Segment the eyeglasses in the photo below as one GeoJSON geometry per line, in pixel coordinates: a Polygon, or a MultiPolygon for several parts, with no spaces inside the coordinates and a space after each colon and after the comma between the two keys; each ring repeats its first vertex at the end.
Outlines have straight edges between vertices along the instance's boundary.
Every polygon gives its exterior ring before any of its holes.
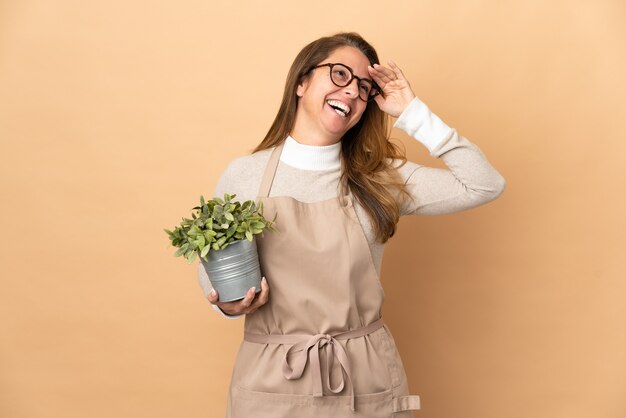
{"type": "Polygon", "coordinates": [[[372,80],[358,77],[359,76],[354,75],[353,70],[349,67],[343,64],[337,63],[325,63],[327,64],[322,64],[312,67],[311,70],[322,67],[329,66],[330,70],[329,74],[332,82],[339,87],[344,87],[349,85],[353,79],[357,79],[359,94],[360,99],[366,102],[373,100],[375,96],[379,95],[381,92],[378,86],[372,80]]]}

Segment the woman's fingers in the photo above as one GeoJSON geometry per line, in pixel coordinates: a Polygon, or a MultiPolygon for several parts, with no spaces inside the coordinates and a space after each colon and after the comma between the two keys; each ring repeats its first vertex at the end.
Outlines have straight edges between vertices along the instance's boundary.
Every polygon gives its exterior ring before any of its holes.
{"type": "Polygon", "coordinates": [[[247,313],[252,313],[262,306],[268,301],[269,297],[269,285],[267,284],[267,280],[263,276],[261,283],[261,291],[256,297],[249,309],[251,311],[247,313]]]}
{"type": "Polygon", "coordinates": [[[389,58],[388,63],[395,75],[397,79],[406,79],[402,71],[397,65],[395,62],[390,59],[389,58]]]}
{"type": "Polygon", "coordinates": [[[396,63],[391,60],[388,60],[388,63],[391,68],[388,68],[379,64],[375,64],[368,67],[371,75],[376,83],[383,89],[388,83],[399,80],[406,80],[403,73],[396,63]]]}
{"type": "Polygon", "coordinates": [[[253,306],[255,305],[259,307],[263,305],[268,301],[269,291],[269,287],[265,278],[263,277],[261,281],[261,291],[257,296],[253,304],[253,306]]]}
{"type": "Polygon", "coordinates": [[[375,65],[369,67],[370,73],[374,81],[383,89],[385,85],[393,80],[390,74],[384,71],[385,68],[377,64],[373,64],[375,65]]]}
{"type": "Polygon", "coordinates": [[[396,81],[397,77],[396,73],[391,69],[386,67],[379,64],[374,64],[372,68],[373,70],[372,75],[377,79],[384,83],[389,83],[387,82],[396,81]]]}
{"type": "Polygon", "coordinates": [[[241,300],[240,304],[244,309],[244,310],[251,306],[255,297],[256,293],[256,287],[251,287],[248,291],[246,295],[243,300],[241,300]]]}
{"type": "Polygon", "coordinates": [[[207,299],[213,304],[218,306],[223,311],[230,315],[249,314],[254,312],[268,301],[269,297],[269,286],[264,276],[261,282],[261,291],[257,295],[255,287],[249,289],[243,299],[241,300],[230,302],[219,302],[219,296],[215,290],[211,291],[207,299]]]}

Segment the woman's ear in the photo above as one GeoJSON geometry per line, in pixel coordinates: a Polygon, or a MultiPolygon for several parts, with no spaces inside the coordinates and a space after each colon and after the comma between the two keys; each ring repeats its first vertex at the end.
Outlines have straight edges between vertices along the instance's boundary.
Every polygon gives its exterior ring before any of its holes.
{"type": "Polygon", "coordinates": [[[304,94],[308,86],[308,78],[305,78],[299,83],[296,90],[296,94],[298,97],[302,97],[304,94]]]}
{"type": "Polygon", "coordinates": [[[299,84],[297,87],[296,91],[296,95],[299,97],[302,97],[305,90],[303,84],[299,84]]]}

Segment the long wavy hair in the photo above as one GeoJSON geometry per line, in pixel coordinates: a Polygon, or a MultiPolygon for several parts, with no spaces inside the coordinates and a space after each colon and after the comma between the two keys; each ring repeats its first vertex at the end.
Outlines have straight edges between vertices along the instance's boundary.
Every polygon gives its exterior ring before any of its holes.
{"type": "MultiPolygon", "coordinates": [[[[369,102],[358,123],[345,133],[341,140],[341,168],[340,185],[341,197],[350,191],[362,206],[369,217],[377,240],[384,243],[395,233],[400,214],[401,199],[408,198],[409,194],[396,169],[406,163],[404,151],[390,141],[387,115],[374,103],[369,102]]],[[[353,32],[347,32],[317,39],[304,47],[299,53],[292,64],[288,74],[281,104],[274,121],[262,142],[254,149],[253,153],[279,145],[284,142],[294,125],[298,106],[297,86],[311,76],[311,68],[323,61],[338,48],[349,46],[360,50],[367,58],[371,65],[379,62],[378,56],[374,48],[359,35],[353,32]]]]}

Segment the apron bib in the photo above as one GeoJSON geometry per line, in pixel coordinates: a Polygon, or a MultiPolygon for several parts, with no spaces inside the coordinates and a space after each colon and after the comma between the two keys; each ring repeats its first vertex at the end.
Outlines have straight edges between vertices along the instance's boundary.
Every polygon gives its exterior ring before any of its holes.
{"type": "Polygon", "coordinates": [[[244,338],[237,354],[228,396],[227,418],[270,418],[365,417],[369,418],[412,417],[410,410],[419,410],[419,396],[409,395],[405,371],[391,333],[380,317],[384,294],[370,252],[367,241],[354,209],[352,195],[311,203],[304,203],[290,197],[268,197],[284,143],[274,148],[265,170],[259,192],[266,218],[271,219],[278,213],[274,231],[265,233],[257,242],[261,269],[270,286],[269,302],[254,313],[245,317],[244,338]]]}

